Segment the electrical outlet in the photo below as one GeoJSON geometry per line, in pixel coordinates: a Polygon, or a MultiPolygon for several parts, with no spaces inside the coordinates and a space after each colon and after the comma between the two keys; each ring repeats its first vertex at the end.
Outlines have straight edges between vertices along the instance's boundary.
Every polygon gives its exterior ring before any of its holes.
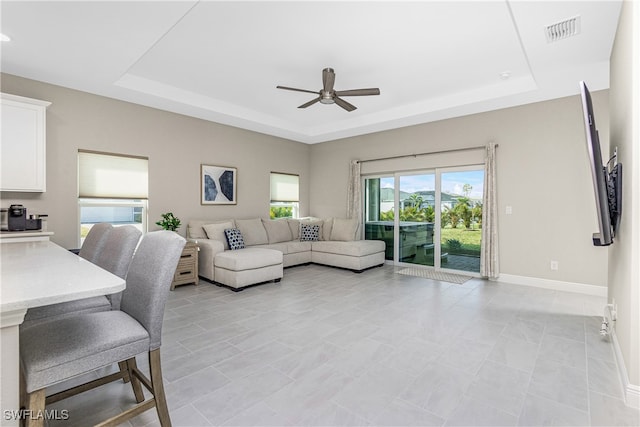
{"type": "Polygon", "coordinates": [[[550,263],[550,269],[554,271],[557,271],[559,269],[559,265],[558,261],[554,260],[553,259],[550,263]]]}
{"type": "Polygon", "coordinates": [[[507,215],[511,215],[513,212],[512,206],[506,206],[505,212],[507,215]]]}

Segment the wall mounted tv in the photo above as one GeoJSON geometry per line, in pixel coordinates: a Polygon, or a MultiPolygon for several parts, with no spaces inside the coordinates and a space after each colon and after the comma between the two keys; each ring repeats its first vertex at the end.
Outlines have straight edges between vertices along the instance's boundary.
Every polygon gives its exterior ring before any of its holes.
{"type": "Polygon", "coordinates": [[[594,246],[606,246],[611,245],[620,225],[622,209],[622,164],[617,162],[617,148],[605,165],[602,160],[602,155],[590,93],[584,81],[579,82],[581,92],[583,113],[586,135],[586,139],[595,194],[599,231],[592,236],[594,246]]]}

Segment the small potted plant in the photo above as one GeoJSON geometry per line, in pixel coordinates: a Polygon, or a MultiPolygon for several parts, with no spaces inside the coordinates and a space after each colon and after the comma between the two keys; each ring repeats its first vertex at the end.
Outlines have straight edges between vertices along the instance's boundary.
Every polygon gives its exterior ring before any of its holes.
{"type": "Polygon", "coordinates": [[[164,230],[175,231],[180,227],[181,223],[180,219],[174,216],[172,212],[170,212],[161,214],[162,220],[156,222],[156,224],[164,229],[164,230]]]}

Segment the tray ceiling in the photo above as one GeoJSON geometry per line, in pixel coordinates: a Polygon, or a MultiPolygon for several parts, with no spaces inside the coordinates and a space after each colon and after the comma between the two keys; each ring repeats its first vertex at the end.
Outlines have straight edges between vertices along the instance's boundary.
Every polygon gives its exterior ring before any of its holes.
{"type": "Polygon", "coordinates": [[[621,1],[319,1],[158,1],[136,2],[120,1],[40,2],[2,1],[0,31],[12,39],[1,44],[1,68],[3,72],[307,143],[315,143],[577,94],[579,81],[584,79],[592,90],[609,88],[609,60],[621,6],[621,1]],[[322,87],[321,71],[328,66],[336,70],[335,90],[379,87],[382,95],[344,98],[359,108],[350,113],[335,105],[316,104],[303,110],[296,107],[314,98],[312,94],[275,89],[280,85],[317,91],[322,87]],[[577,34],[549,43],[546,27],[578,16],[577,34]]]}

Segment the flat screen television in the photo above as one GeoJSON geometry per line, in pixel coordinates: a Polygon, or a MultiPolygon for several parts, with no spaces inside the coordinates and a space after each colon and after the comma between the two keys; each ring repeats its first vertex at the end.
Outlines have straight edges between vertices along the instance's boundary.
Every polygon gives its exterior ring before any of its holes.
{"type": "Polygon", "coordinates": [[[590,93],[584,81],[579,82],[581,92],[583,113],[588,151],[595,195],[598,224],[599,228],[598,232],[593,234],[592,238],[594,246],[607,246],[612,244],[620,223],[622,204],[622,164],[617,162],[617,149],[607,163],[603,163],[599,137],[590,93]]]}

